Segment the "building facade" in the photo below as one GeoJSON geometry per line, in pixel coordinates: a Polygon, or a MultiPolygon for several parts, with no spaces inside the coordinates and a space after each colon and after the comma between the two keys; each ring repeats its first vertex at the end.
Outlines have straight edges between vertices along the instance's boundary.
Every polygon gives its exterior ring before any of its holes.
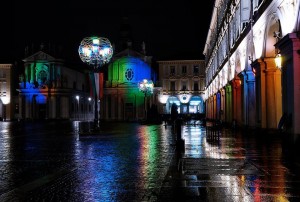
{"type": "Polygon", "coordinates": [[[160,114],[171,114],[171,107],[174,102],[177,106],[178,112],[180,114],[200,114],[205,112],[204,98],[205,92],[205,71],[204,60],[172,60],[170,61],[158,61],[159,81],[159,85],[160,87],[158,97],[159,103],[160,103],[158,108],[160,114]]]}
{"type": "Polygon", "coordinates": [[[100,111],[100,118],[104,120],[113,121],[134,121],[146,119],[147,115],[152,107],[156,105],[155,94],[156,96],[156,90],[154,89],[152,94],[146,94],[139,89],[139,83],[145,79],[150,80],[154,83],[156,82],[156,77],[151,65],[152,61],[152,57],[143,54],[133,50],[128,45],[128,48],[114,55],[108,66],[107,79],[105,79],[105,83],[103,91],[103,97],[100,101],[101,110],[100,111]]]}
{"type": "Polygon", "coordinates": [[[41,50],[24,59],[24,71],[19,78],[19,86],[17,90],[19,93],[19,111],[16,116],[20,119],[28,120],[55,119],[89,120],[94,120],[94,101],[92,97],[90,97],[90,89],[88,75],[86,72],[75,67],[71,68],[66,66],[63,60],[56,58],[41,50]]]}
{"type": "Polygon", "coordinates": [[[295,138],[300,135],[300,74],[299,70],[300,62],[300,16],[299,12],[300,4],[300,0],[269,0],[265,1],[257,0],[216,0],[208,33],[204,50],[206,71],[206,115],[208,118],[217,119],[230,123],[233,121],[240,126],[245,126],[254,128],[275,129],[282,127],[295,138]],[[278,59],[282,59],[281,63],[277,63],[278,59]]]}
{"type": "Polygon", "coordinates": [[[14,119],[14,104],[13,99],[14,101],[14,96],[13,89],[14,91],[13,78],[13,72],[14,65],[12,64],[0,64],[0,120],[3,121],[9,121],[13,119],[14,119]]]}

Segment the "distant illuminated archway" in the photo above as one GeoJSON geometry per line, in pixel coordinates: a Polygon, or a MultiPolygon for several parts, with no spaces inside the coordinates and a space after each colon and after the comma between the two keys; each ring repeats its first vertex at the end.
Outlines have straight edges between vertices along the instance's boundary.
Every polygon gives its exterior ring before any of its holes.
{"type": "Polygon", "coordinates": [[[166,108],[168,113],[170,114],[171,112],[171,107],[174,102],[177,106],[178,108],[178,113],[180,113],[180,100],[175,96],[170,96],[167,101],[166,106],[167,104],[166,108]]]}
{"type": "Polygon", "coordinates": [[[194,96],[190,99],[189,106],[189,113],[204,113],[204,103],[202,97],[198,96],[194,96]]]}

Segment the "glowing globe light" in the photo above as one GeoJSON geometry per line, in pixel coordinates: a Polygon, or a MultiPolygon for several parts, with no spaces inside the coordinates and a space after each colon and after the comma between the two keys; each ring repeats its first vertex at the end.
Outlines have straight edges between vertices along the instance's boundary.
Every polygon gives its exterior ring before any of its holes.
{"type": "Polygon", "coordinates": [[[153,94],[153,90],[154,86],[153,82],[151,80],[143,79],[142,81],[138,83],[138,86],[139,90],[143,92],[144,94],[144,108],[145,114],[144,112],[145,118],[149,117],[147,115],[147,109],[146,105],[147,107],[146,101],[147,103],[147,98],[146,100],[147,95],[149,95],[153,94]]]}
{"type": "MultiPolygon", "coordinates": [[[[94,67],[94,82],[92,86],[94,93],[95,98],[94,101],[94,106],[95,104],[94,111],[95,115],[94,116],[94,126],[95,131],[98,131],[99,127],[98,110],[98,102],[100,102],[100,100],[98,100],[100,94],[99,90],[100,88],[103,84],[99,82],[99,75],[98,68],[99,68],[105,64],[109,63],[110,59],[111,59],[113,54],[113,50],[112,46],[110,42],[107,38],[94,36],[92,37],[86,37],[82,40],[78,49],[78,52],[81,60],[85,63],[89,65],[94,67]]],[[[75,97],[79,102],[79,97],[75,97]]]]}
{"type": "Polygon", "coordinates": [[[139,90],[146,94],[151,94],[153,93],[153,89],[154,85],[152,81],[151,80],[143,79],[143,81],[139,82],[139,90]]]}
{"type": "Polygon", "coordinates": [[[88,64],[96,68],[100,67],[105,64],[109,63],[110,60],[113,54],[113,50],[112,46],[110,42],[107,38],[94,36],[92,37],[85,37],[81,42],[78,51],[80,58],[83,62],[88,64]]]}

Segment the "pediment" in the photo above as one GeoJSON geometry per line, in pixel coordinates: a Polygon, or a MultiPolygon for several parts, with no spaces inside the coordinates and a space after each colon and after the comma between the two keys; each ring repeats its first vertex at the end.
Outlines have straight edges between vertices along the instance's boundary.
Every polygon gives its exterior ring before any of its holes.
{"type": "Polygon", "coordinates": [[[146,56],[138,52],[128,48],[120,52],[115,54],[114,57],[114,58],[118,59],[116,58],[126,57],[130,57],[130,56],[132,57],[143,58],[146,56]]]}
{"type": "Polygon", "coordinates": [[[41,61],[52,61],[57,60],[54,57],[42,51],[40,51],[22,60],[25,62],[41,61]]]}

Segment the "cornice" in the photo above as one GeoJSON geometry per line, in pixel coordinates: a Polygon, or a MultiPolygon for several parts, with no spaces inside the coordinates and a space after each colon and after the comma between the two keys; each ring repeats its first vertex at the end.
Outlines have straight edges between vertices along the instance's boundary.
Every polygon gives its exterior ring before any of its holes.
{"type": "Polygon", "coordinates": [[[167,61],[157,61],[158,64],[199,64],[203,63],[203,66],[205,61],[203,60],[169,60],[167,61]]]}
{"type": "Polygon", "coordinates": [[[3,69],[8,69],[13,67],[13,64],[0,64],[0,68],[3,69]]]}

